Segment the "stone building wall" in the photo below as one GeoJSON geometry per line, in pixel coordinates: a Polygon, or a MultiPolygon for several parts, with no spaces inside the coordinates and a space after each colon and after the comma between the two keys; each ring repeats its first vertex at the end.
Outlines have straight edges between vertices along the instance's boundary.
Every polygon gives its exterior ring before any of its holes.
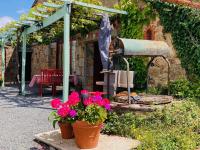
{"type": "MultiPolygon", "coordinates": [[[[79,78],[82,82],[84,87],[89,90],[92,90],[93,82],[93,68],[94,64],[93,63],[94,41],[97,41],[98,31],[94,31],[89,33],[86,37],[82,37],[78,34],[75,38],[76,42],[75,55],[75,71],[79,78]]],[[[174,80],[182,78],[185,78],[186,74],[185,70],[181,67],[181,63],[177,55],[172,43],[173,43],[172,38],[170,33],[164,34],[163,29],[158,18],[154,21],[152,21],[150,25],[144,28],[144,33],[150,30],[152,34],[152,40],[158,40],[165,41],[172,49],[170,52],[170,57],[167,59],[170,61],[171,67],[170,80],[174,80]]],[[[41,46],[33,46],[32,63],[32,75],[38,73],[43,68],[55,68],[56,64],[56,47],[52,48],[43,45],[41,46]]],[[[161,58],[156,58],[154,62],[154,66],[150,68],[150,81],[151,85],[155,86],[162,85],[167,85],[167,63],[161,58]]],[[[165,1],[170,2],[187,5],[193,7],[197,7],[198,5],[197,3],[193,3],[188,0],[162,0],[165,1]]],[[[105,0],[101,0],[105,6],[111,7],[120,0],[113,0],[109,1],[105,0]]],[[[148,37],[143,37],[146,38],[148,37]]]]}
{"type": "MultiPolygon", "coordinates": [[[[6,46],[5,49],[5,62],[6,60],[5,65],[5,82],[10,82],[15,83],[17,80],[17,72],[18,74],[17,66],[16,55],[16,51],[10,46],[6,46]]],[[[2,75],[2,55],[0,52],[0,79],[2,75]]]]}
{"type": "MultiPolygon", "coordinates": [[[[145,37],[143,38],[147,38],[145,34],[149,31],[151,31],[152,35],[152,40],[163,41],[164,41],[171,47],[170,56],[168,59],[170,63],[171,67],[170,72],[170,80],[175,80],[179,79],[184,78],[186,77],[186,73],[184,69],[181,66],[181,62],[179,58],[177,56],[176,51],[173,45],[173,42],[172,37],[170,33],[163,33],[163,26],[161,26],[160,21],[158,18],[156,20],[151,22],[150,25],[144,28],[145,37]]],[[[150,69],[150,84],[154,86],[162,85],[166,85],[167,83],[168,69],[167,64],[164,60],[163,58],[159,57],[155,59],[153,63],[154,64],[150,69]]]]}
{"type": "Polygon", "coordinates": [[[83,88],[92,91],[93,89],[93,82],[94,76],[93,78],[94,61],[93,63],[94,57],[94,42],[96,42],[98,38],[98,31],[94,31],[92,32],[91,32],[84,37],[83,37],[80,35],[75,36],[74,38],[75,38],[77,42],[76,47],[75,58],[76,62],[75,66],[76,74],[82,82],[83,86],[83,88]]]}
{"type": "Polygon", "coordinates": [[[32,64],[31,76],[38,74],[40,74],[42,68],[43,69],[52,69],[56,68],[56,43],[53,43],[49,45],[33,45],[31,49],[32,51],[32,57],[31,62],[32,60],[31,66],[32,64]]]}

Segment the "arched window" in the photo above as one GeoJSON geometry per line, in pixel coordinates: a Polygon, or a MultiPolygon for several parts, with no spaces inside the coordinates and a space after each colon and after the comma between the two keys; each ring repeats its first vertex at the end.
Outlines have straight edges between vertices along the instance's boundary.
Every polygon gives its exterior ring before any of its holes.
{"type": "Polygon", "coordinates": [[[144,39],[147,40],[155,40],[154,33],[153,29],[151,28],[147,28],[144,32],[144,39]]]}
{"type": "Polygon", "coordinates": [[[151,29],[148,29],[146,32],[146,40],[153,40],[153,37],[151,29]]]}

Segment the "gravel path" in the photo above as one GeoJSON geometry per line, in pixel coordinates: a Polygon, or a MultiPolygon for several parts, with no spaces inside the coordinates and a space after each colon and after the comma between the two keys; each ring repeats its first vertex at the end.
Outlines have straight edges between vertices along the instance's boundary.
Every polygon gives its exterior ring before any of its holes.
{"type": "Polygon", "coordinates": [[[38,133],[47,131],[52,130],[52,127],[47,118],[51,110],[49,103],[52,98],[50,97],[38,97],[35,93],[35,96],[31,95],[25,96],[27,97],[19,96],[18,97],[18,93],[17,88],[7,87],[3,89],[1,87],[0,92],[0,150],[35,150],[39,149],[40,146],[33,141],[34,137],[34,135],[38,133]]]}

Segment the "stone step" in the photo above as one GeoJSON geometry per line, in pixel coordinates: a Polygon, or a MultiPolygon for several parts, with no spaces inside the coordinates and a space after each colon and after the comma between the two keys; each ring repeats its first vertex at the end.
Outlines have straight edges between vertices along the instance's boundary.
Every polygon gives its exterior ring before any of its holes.
{"type": "MultiPolygon", "coordinates": [[[[45,143],[48,147],[48,149],[53,150],[81,150],[76,146],[75,139],[73,139],[65,140],[61,138],[61,135],[59,130],[55,130],[53,131],[46,132],[44,133],[40,133],[36,135],[35,136],[35,140],[39,142],[37,143],[45,143]]],[[[132,139],[123,137],[114,136],[102,135],[101,133],[100,137],[98,147],[91,150],[130,150],[136,148],[140,145],[140,142],[137,140],[132,139]]]]}

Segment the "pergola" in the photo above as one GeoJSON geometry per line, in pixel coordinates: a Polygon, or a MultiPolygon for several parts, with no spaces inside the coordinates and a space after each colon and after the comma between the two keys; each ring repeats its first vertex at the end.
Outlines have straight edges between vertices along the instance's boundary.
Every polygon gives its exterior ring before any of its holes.
{"type": "MultiPolygon", "coordinates": [[[[60,0],[58,1],[63,1],[65,3],[63,5],[59,5],[54,3],[49,3],[45,2],[42,4],[46,7],[48,7],[56,9],[56,12],[54,13],[50,16],[39,13],[46,10],[41,10],[41,9],[37,12],[33,12],[32,14],[36,15],[34,16],[39,16],[45,18],[40,22],[40,26],[39,26],[35,23],[31,24],[30,18],[27,22],[22,23],[22,25],[29,25],[29,27],[24,29],[22,33],[22,62],[21,83],[21,91],[22,95],[26,95],[25,86],[25,70],[26,60],[27,40],[27,36],[32,33],[40,30],[50,25],[63,18],[64,20],[64,40],[63,61],[63,101],[67,101],[68,96],[69,92],[69,85],[70,65],[70,25],[71,11],[72,5],[76,5],[84,7],[98,10],[111,13],[122,14],[128,14],[126,13],[128,12],[115,9],[100,6],[92,4],[90,4],[78,1],[68,0],[60,0]]],[[[4,48],[4,44],[2,44],[2,54],[5,53],[4,48]]],[[[3,59],[3,54],[2,56],[2,64],[5,64],[5,59],[3,59]]],[[[2,74],[3,74],[5,69],[3,66],[2,70],[2,74]]],[[[4,39],[2,36],[2,41],[4,41],[4,39]]]]}

